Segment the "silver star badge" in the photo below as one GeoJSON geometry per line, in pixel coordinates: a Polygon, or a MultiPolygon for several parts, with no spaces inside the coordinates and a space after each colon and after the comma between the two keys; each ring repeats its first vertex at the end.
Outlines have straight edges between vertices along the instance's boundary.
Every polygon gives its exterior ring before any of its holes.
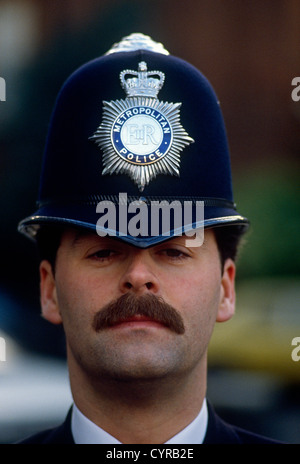
{"type": "Polygon", "coordinates": [[[188,145],[194,141],[183,128],[180,122],[180,111],[181,103],[174,103],[162,102],[157,99],[157,95],[164,83],[165,75],[159,71],[148,71],[146,62],[140,62],[137,71],[131,70],[125,70],[120,73],[120,83],[127,95],[126,100],[104,101],[102,122],[92,137],[91,137],[103,151],[103,175],[110,174],[128,174],[142,192],[147,184],[159,174],[166,174],[179,176],[180,158],[180,152],[188,145]]]}

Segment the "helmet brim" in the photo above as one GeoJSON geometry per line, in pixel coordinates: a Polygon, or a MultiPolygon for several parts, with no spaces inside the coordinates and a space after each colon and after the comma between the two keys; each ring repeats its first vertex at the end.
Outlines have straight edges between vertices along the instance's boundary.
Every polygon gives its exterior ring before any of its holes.
{"type": "MultiPolygon", "coordinates": [[[[180,227],[175,227],[170,221],[170,227],[155,235],[140,235],[135,236],[129,233],[120,227],[108,228],[99,227],[98,222],[99,216],[94,206],[78,205],[67,205],[48,205],[41,208],[35,213],[20,222],[18,228],[19,232],[34,240],[39,228],[53,225],[65,227],[71,227],[85,229],[103,236],[104,235],[115,237],[123,241],[140,248],[146,248],[167,240],[175,236],[183,235],[188,231],[225,226],[231,225],[244,226],[245,230],[249,227],[249,223],[248,219],[237,212],[234,207],[229,207],[204,206],[204,213],[203,220],[184,224],[180,227]]],[[[116,206],[116,215],[118,215],[118,206],[116,206]]]]}

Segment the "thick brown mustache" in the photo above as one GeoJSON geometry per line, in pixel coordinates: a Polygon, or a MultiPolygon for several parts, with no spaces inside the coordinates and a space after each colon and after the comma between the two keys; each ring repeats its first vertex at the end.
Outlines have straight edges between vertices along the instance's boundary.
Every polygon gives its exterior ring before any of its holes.
{"type": "Polygon", "coordinates": [[[99,331],[112,326],[134,316],[139,315],[145,316],[166,326],[178,334],[183,334],[185,331],[183,320],[181,316],[175,308],[165,302],[161,297],[157,297],[152,294],[148,294],[138,297],[131,293],[127,293],[105,306],[98,312],[94,315],[93,326],[94,330],[99,331]]]}

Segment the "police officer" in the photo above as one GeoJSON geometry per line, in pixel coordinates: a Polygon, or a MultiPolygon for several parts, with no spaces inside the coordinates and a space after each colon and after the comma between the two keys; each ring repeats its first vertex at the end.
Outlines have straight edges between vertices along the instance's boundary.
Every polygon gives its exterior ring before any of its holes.
{"type": "Polygon", "coordinates": [[[226,424],[217,415],[206,397],[207,348],[215,323],[230,320],[235,310],[235,259],[239,242],[248,225],[248,220],[237,212],[233,199],[229,153],[220,105],[212,87],[203,75],[189,63],[169,54],[162,45],[141,34],[132,34],[113,46],[107,54],[84,65],[72,74],[61,89],[54,110],[45,149],[37,212],[20,222],[19,231],[37,241],[40,254],[41,303],[43,316],[52,323],[64,325],[71,388],[74,402],[64,423],[60,426],[26,439],[21,443],[132,444],[269,443],[273,441],[226,424]]]}

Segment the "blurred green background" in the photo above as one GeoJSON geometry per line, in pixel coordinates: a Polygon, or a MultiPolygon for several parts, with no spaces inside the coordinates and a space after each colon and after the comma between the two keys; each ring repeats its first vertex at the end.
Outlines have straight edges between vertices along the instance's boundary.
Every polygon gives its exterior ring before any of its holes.
{"type": "MultiPolygon", "coordinates": [[[[50,116],[56,96],[64,80],[81,64],[106,52],[113,44],[132,32],[143,32],[164,45],[170,52],[194,64],[208,77],[218,94],[225,119],[231,151],[235,200],[241,213],[250,219],[251,225],[238,265],[237,287],[238,291],[237,313],[232,322],[216,327],[209,358],[210,368],[209,391],[216,405],[228,418],[264,433],[300,443],[299,411],[300,405],[300,364],[291,360],[291,339],[300,335],[299,290],[300,258],[298,240],[300,219],[299,202],[300,103],[291,99],[291,80],[300,74],[300,4],[298,0],[211,1],[207,0],[127,0],[71,0],[46,2],[37,0],[0,1],[0,76],[6,79],[6,102],[0,102],[0,207],[1,211],[0,330],[17,344],[20,353],[36,353],[61,359],[64,354],[64,341],[60,330],[44,322],[39,315],[38,277],[34,246],[17,232],[17,223],[35,210],[42,154],[50,116]]],[[[2,364],[0,379],[6,375],[2,364]]]]}

